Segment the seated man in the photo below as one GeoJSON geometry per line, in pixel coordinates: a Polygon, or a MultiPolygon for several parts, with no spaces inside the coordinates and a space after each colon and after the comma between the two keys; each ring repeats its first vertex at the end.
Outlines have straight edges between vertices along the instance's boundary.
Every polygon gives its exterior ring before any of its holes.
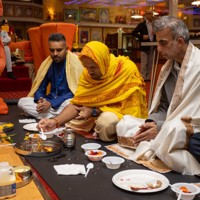
{"type": "Polygon", "coordinates": [[[138,117],[145,118],[147,115],[147,108],[145,88],[145,84],[135,64],[127,57],[122,56],[116,57],[109,52],[109,48],[101,42],[93,41],[86,44],[79,55],[79,57],[84,66],[84,70],[80,78],[79,85],[74,97],[71,102],[59,115],[52,119],[43,119],[39,122],[38,127],[40,130],[41,128],[45,131],[50,131],[63,124],[70,121],[70,126],[76,130],[83,130],[84,126],[87,126],[87,131],[94,130],[96,135],[103,141],[111,141],[116,139],[116,125],[123,115],[128,114],[138,117]]]}
{"type": "Polygon", "coordinates": [[[77,88],[77,84],[81,73],[83,69],[82,65],[77,55],[73,54],[67,49],[65,36],[59,33],[55,33],[50,35],[48,41],[50,53],[50,56],[45,59],[41,65],[34,80],[31,90],[27,97],[19,99],[18,105],[24,112],[39,119],[46,117],[49,118],[54,117],[60,113],[63,109],[69,102],[77,88]],[[49,93],[48,88],[49,82],[51,86],[49,93]]]}
{"type": "Polygon", "coordinates": [[[189,32],[187,27],[183,21],[174,17],[167,16],[163,16],[153,22],[153,28],[155,32],[158,43],[157,49],[160,54],[168,60],[162,68],[160,74],[148,118],[145,123],[140,126],[140,129],[133,138],[134,142],[139,144],[135,154],[135,159],[140,159],[147,149],[153,151],[167,166],[176,171],[187,174],[200,174],[200,166],[195,158],[188,152],[188,141],[193,133],[192,125],[196,128],[200,126],[200,106],[199,102],[200,98],[200,50],[191,43],[189,41],[189,32]],[[149,143],[144,141],[150,141],[149,143]]]}
{"type": "Polygon", "coordinates": [[[1,21],[0,32],[0,36],[4,45],[4,49],[6,58],[6,64],[7,74],[8,78],[15,79],[16,79],[15,75],[13,74],[12,65],[11,57],[10,48],[9,49],[8,45],[11,41],[11,39],[6,31],[2,30],[2,23],[1,21]]]}

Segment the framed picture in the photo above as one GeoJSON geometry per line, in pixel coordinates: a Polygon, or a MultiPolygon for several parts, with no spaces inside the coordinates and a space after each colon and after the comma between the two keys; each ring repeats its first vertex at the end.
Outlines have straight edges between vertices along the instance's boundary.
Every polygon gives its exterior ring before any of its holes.
{"type": "Polygon", "coordinates": [[[78,21],[78,9],[64,9],[63,14],[64,12],[63,17],[64,15],[64,21],[78,21]]]}
{"type": "Polygon", "coordinates": [[[36,18],[43,19],[43,8],[38,8],[38,17],[36,18]]]}
{"type": "Polygon", "coordinates": [[[91,41],[97,41],[102,42],[102,28],[91,28],[91,41]]]}
{"type": "Polygon", "coordinates": [[[43,17],[43,9],[42,8],[34,7],[33,12],[33,16],[36,18],[42,19],[43,17]]]}
{"type": "Polygon", "coordinates": [[[14,14],[13,9],[13,5],[4,5],[4,11],[3,11],[5,16],[13,16],[14,14]]]}
{"type": "Polygon", "coordinates": [[[109,23],[109,9],[101,8],[99,10],[99,23],[109,23]]]}
{"type": "Polygon", "coordinates": [[[97,9],[95,8],[80,8],[80,21],[81,21],[96,22],[97,20],[97,9]]]}
{"type": "Polygon", "coordinates": [[[32,11],[32,7],[25,7],[24,10],[24,16],[27,17],[32,17],[33,12],[32,11]]]}
{"type": "Polygon", "coordinates": [[[187,20],[189,30],[199,30],[200,24],[200,15],[193,15],[188,17],[188,22],[187,20]]]}
{"type": "Polygon", "coordinates": [[[199,28],[200,26],[200,18],[196,18],[196,20],[194,17],[193,22],[193,28],[199,28]]]}
{"type": "Polygon", "coordinates": [[[80,27],[79,30],[79,42],[80,44],[84,44],[90,41],[90,28],[80,27]]]}
{"type": "Polygon", "coordinates": [[[18,17],[22,17],[23,15],[23,7],[21,6],[15,6],[14,9],[14,16],[18,17]]]}

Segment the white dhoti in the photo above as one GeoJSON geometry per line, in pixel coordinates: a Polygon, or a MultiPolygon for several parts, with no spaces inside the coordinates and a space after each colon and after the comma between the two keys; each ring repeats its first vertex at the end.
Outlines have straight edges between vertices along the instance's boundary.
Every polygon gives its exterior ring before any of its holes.
{"type": "Polygon", "coordinates": [[[26,114],[30,115],[38,119],[47,118],[51,118],[56,116],[69,104],[71,99],[68,99],[64,101],[58,109],[56,109],[50,108],[47,112],[39,114],[36,109],[37,105],[38,104],[34,102],[34,98],[32,97],[23,97],[25,98],[21,98],[18,102],[18,107],[23,110],[26,114]]]}
{"type": "Polygon", "coordinates": [[[145,160],[149,160],[155,157],[156,156],[162,160],[168,167],[180,173],[181,173],[189,175],[200,174],[200,165],[198,161],[191,155],[187,149],[187,145],[189,139],[186,133],[186,128],[184,124],[179,119],[171,121],[165,123],[162,128],[157,137],[153,140],[149,142],[141,142],[137,148],[133,158],[135,161],[139,159],[145,160]]]}

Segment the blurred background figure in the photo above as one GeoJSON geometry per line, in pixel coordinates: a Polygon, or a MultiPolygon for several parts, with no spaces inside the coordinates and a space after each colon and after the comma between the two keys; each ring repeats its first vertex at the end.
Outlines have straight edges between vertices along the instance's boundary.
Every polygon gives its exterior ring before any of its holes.
{"type": "Polygon", "coordinates": [[[16,37],[15,32],[13,27],[9,25],[8,20],[4,18],[1,23],[2,25],[2,30],[6,31],[11,38],[11,41],[16,42],[16,37]]]}
{"type": "Polygon", "coordinates": [[[0,36],[2,40],[4,47],[5,54],[6,58],[6,64],[7,74],[8,78],[15,79],[16,79],[16,78],[13,72],[12,67],[11,55],[10,48],[9,49],[8,45],[11,41],[11,39],[7,32],[8,31],[2,30],[2,26],[3,22],[5,25],[4,19],[0,24],[0,36]]]}
{"type": "MultiPolygon", "coordinates": [[[[153,11],[151,10],[147,10],[145,13],[145,19],[143,22],[139,23],[132,33],[133,36],[139,39],[139,42],[148,42],[155,41],[155,34],[153,33],[152,24],[154,18],[153,11]]],[[[140,56],[141,62],[141,67],[140,71],[145,81],[149,81],[150,80],[151,72],[153,61],[153,52],[155,47],[153,46],[141,46],[140,44],[140,52],[141,58],[140,56]]]]}
{"type": "MultiPolygon", "coordinates": [[[[0,76],[1,74],[4,70],[6,61],[5,56],[4,47],[1,37],[0,38],[0,76]]],[[[7,114],[8,112],[8,107],[6,103],[4,102],[2,98],[0,98],[0,114],[7,114]]],[[[0,16],[4,15],[3,14],[3,8],[2,1],[0,0],[0,16]]]]}

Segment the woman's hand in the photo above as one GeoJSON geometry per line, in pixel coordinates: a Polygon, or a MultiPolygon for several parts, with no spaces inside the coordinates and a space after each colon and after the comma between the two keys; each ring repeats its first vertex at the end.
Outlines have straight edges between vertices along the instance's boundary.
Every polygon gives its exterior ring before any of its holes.
{"type": "Polygon", "coordinates": [[[56,120],[52,119],[42,119],[38,122],[37,126],[38,130],[42,130],[41,129],[45,132],[48,132],[54,130],[56,127],[56,122],[57,124],[56,120]]]}
{"type": "Polygon", "coordinates": [[[85,120],[89,119],[92,115],[92,108],[91,107],[87,107],[81,106],[83,107],[77,107],[76,105],[75,109],[79,112],[79,115],[74,119],[81,120],[85,120]]]}
{"type": "Polygon", "coordinates": [[[133,140],[134,140],[136,144],[138,144],[143,141],[148,141],[152,139],[156,139],[154,138],[156,137],[158,133],[157,126],[155,122],[149,122],[145,123],[140,126],[140,130],[133,136],[133,140]]]}

